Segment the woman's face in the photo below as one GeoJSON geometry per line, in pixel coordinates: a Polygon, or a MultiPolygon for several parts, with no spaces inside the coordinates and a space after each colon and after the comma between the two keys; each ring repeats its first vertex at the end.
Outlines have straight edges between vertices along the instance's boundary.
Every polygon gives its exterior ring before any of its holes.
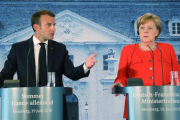
{"type": "Polygon", "coordinates": [[[154,22],[151,20],[146,21],[143,25],[142,23],[139,27],[139,32],[141,43],[148,45],[151,45],[149,44],[154,43],[156,35],[157,37],[159,32],[159,31],[156,26],[154,22]]]}

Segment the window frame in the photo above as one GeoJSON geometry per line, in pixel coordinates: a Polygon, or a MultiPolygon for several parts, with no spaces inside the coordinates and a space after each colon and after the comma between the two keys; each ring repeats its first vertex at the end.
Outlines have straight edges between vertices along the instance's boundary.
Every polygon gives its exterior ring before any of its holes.
{"type": "Polygon", "coordinates": [[[180,19],[176,19],[178,18],[171,20],[168,24],[169,31],[169,35],[172,36],[180,36],[180,23],[180,19]],[[173,30],[173,24],[175,24],[175,30],[173,30]],[[178,31],[178,26],[179,28],[179,29],[178,31]],[[175,32],[175,33],[172,32],[176,31],[175,32]],[[179,31],[179,34],[177,32],[179,31]],[[179,24],[179,26],[178,25],[176,24],[179,24]]]}
{"type": "Polygon", "coordinates": [[[108,54],[103,55],[103,71],[108,71],[109,68],[108,62],[104,60],[108,59],[108,54]],[[107,67],[107,68],[106,67],[107,67]],[[106,69],[105,68],[106,68],[106,69]]]}

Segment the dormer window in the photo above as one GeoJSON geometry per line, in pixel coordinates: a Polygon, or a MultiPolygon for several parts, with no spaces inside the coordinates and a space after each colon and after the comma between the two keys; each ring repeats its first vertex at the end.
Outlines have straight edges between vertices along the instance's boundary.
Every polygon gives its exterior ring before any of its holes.
{"type": "Polygon", "coordinates": [[[178,18],[174,19],[168,23],[169,31],[170,36],[180,36],[180,19],[176,19],[178,18]]]}

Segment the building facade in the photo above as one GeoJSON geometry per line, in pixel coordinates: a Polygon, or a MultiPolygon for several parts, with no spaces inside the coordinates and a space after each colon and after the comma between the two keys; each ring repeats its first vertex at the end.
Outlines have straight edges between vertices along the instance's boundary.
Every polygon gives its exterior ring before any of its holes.
{"type": "MultiPolygon", "coordinates": [[[[0,17],[0,68],[2,68],[7,55],[13,43],[28,39],[33,35],[33,31],[31,27],[30,19],[32,14],[36,11],[42,9],[48,9],[56,14],[56,29],[55,40],[59,42],[64,43],[69,51],[70,58],[75,66],[77,66],[85,62],[86,58],[95,52],[97,52],[97,56],[94,58],[97,60],[97,64],[91,69],[89,77],[81,79],[78,81],[73,81],[63,76],[64,86],[72,87],[74,94],[78,97],[79,113],[79,120],[123,120],[124,99],[123,95],[116,97],[110,93],[110,88],[116,78],[121,51],[123,46],[129,44],[139,42],[139,36],[137,35],[136,22],[140,16],[146,13],[153,13],[160,17],[163,25],[161,34],[157,40],[159,42],[166,42],[172,44],[175,50],[178,59],[180,64],[180,4],[179,0],[112,0],[108,0],[100,1],[96,0],[82,1],[78,0],[74,1],[70,0],[71,1],[45,0],[35,0],[31,2],[25,0],[7,1],[0,0],[0,8],[1,12],[0,17]]],[[[16,75],[13,79],[17,79],[16,75]]]]}

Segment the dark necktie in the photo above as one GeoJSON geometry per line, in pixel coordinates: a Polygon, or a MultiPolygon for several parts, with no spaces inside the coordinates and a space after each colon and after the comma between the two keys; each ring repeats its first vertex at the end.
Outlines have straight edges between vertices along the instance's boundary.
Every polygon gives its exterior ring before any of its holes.
{"type": "Polygon", "coordinates": [[[41,46],[39,54],[39,86],[45,86],[47,83],[47,71],[46,58],[46,54],[45,43],[39,43],[40,47],[41,46]]]}

